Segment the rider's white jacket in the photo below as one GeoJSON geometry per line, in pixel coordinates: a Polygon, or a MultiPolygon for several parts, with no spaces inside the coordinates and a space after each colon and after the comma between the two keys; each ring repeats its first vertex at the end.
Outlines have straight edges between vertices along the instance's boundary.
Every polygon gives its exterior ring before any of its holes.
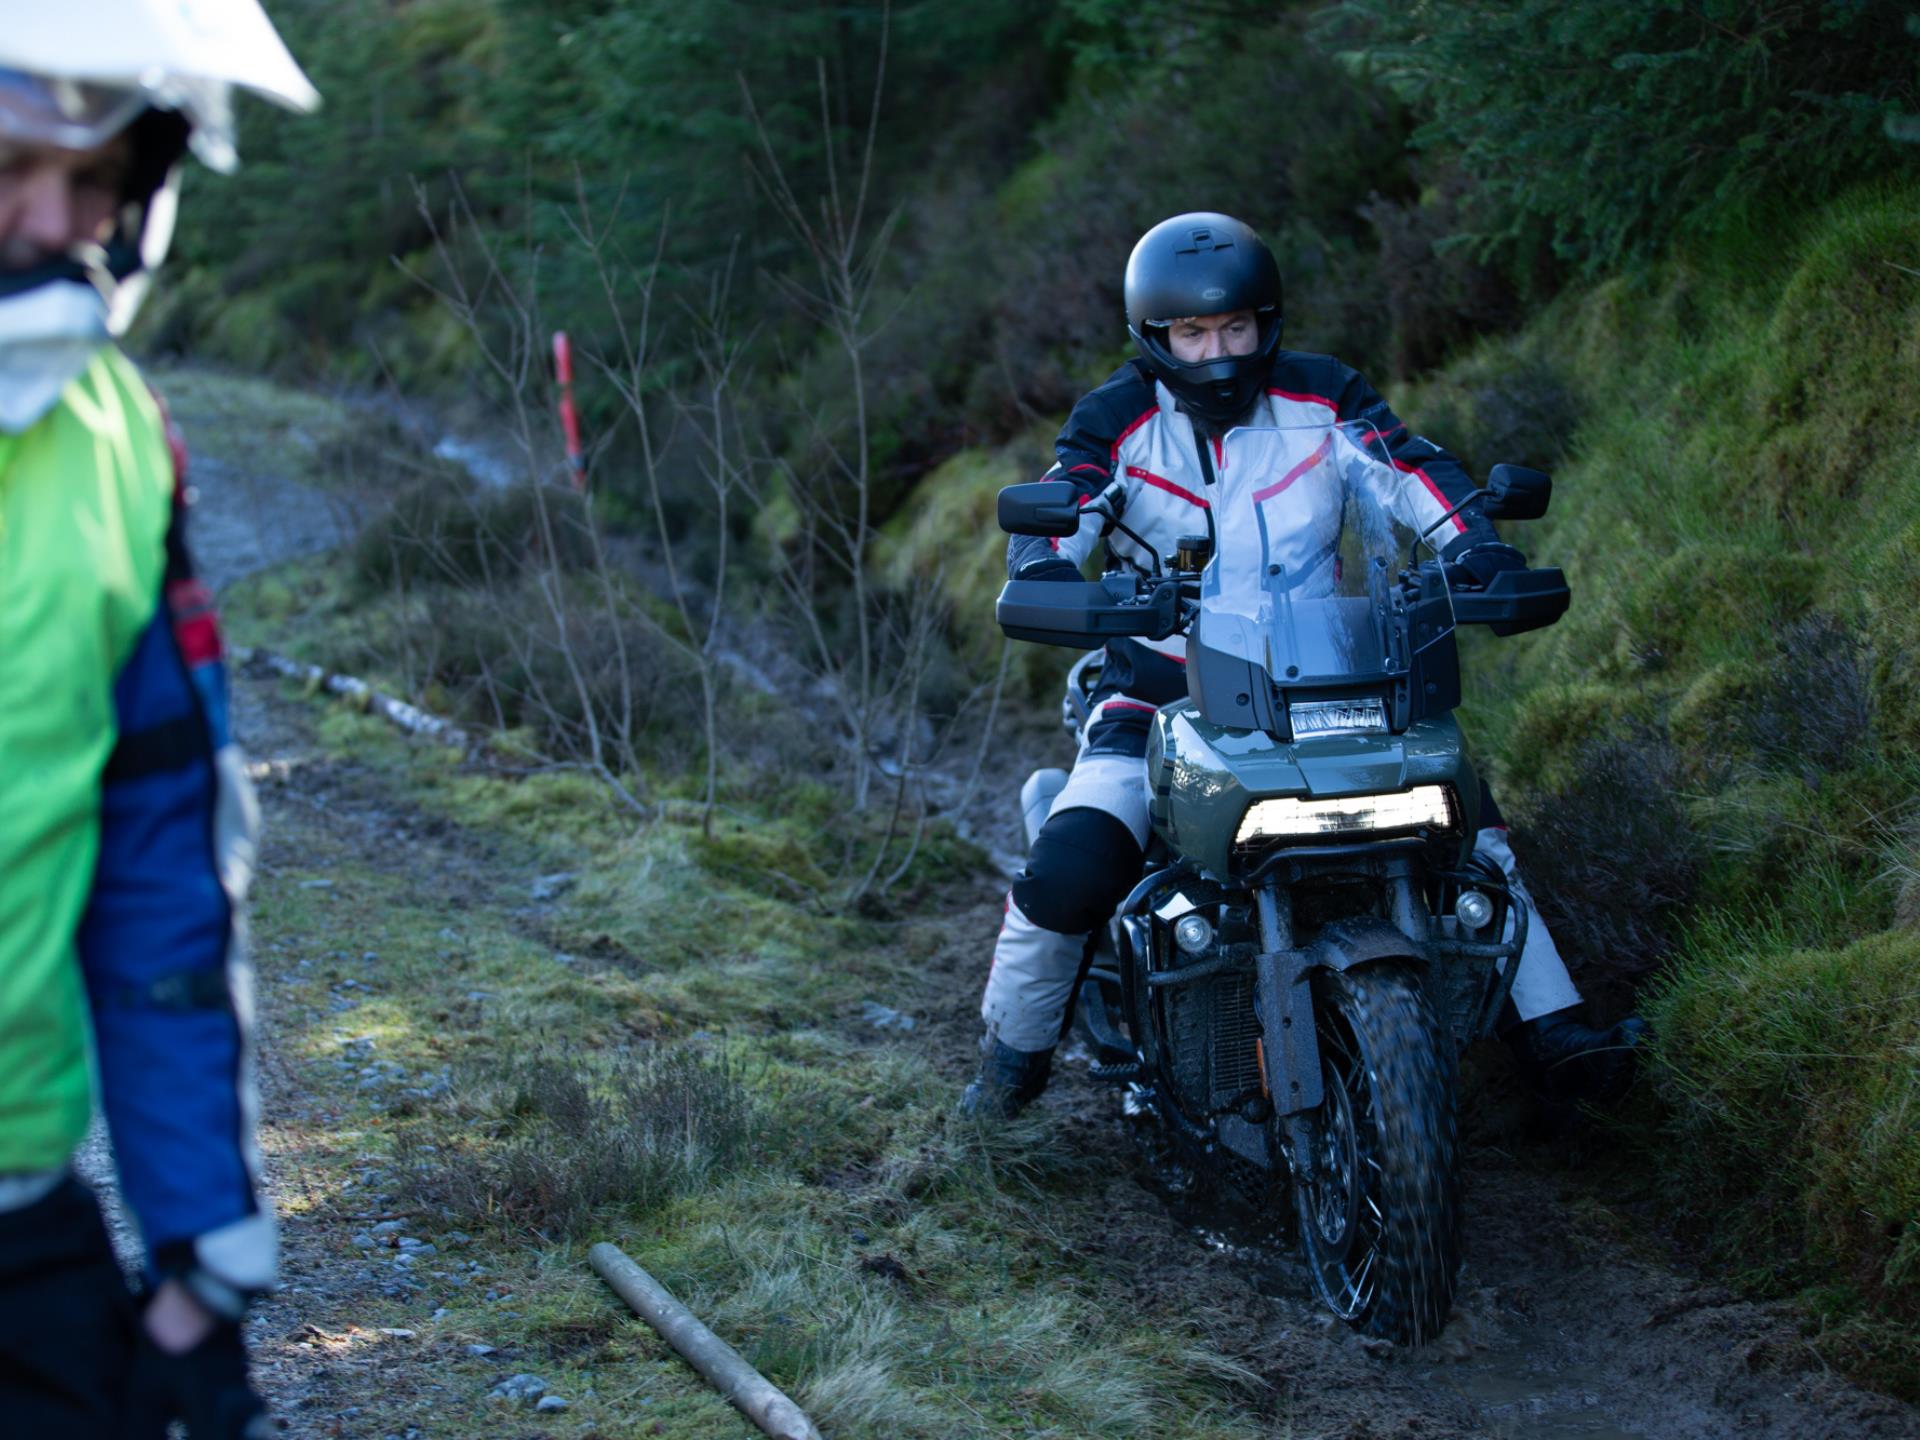
{"type": "MultiPolygon", "coordinates": [[[[1082,483],[1090,496],[1117,480],[1125,484],[1122,522],[1152,549],[1152,554],[1092,513],[1074,535],[1056,540],[1012,536],[1007,559],[1010,578],[1072,578],[1104,540],[1110,567],[1153,573],[1155,556],[1170,555],[1182,536],[1209,533],[1209,493],[1227,456],[1220,440],[1201,433],[1165,387],[1152,379],[1138,362],[1130,362],[1077,404],[1056,443],[1058,463],[1048,474],[1082,483]]],[[[1396,520],[1416,532],[1425,531],[1470,493],[1473,484],[1455,457],[1422,437],[1411,435],[1365,378],[1332,357],[1284,351],[1277,357],[1266,395],[1242,425],[1289,427],[1356,421],[1378,434],[1393,463],[1393,492],[1381,497],[1396,520]]],[[[1142,755],[1152,710],[1186,693],[1183,637],[1159,641],[1127,639],[1110,642],[1085,743],[1091,753],[1142,755]]],[[[1303,484],[1298,491],[1300,531],[1338,533],[1339,493],[1303,484]]],[[[1434,535],[1449,558],[1476,545],[1498,542],[1491,526],[1469,513],[1451,518],[1434,535]]]]}

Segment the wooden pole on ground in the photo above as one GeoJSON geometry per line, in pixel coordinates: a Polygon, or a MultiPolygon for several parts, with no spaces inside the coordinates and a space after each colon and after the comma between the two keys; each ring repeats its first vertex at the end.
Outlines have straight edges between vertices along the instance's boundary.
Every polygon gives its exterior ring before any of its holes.
{"type": "Polygon", "coordinates": [[[587,1257],[592,1268],[639,1316],[654,1328],[682,1357],[773,1440],[823,1440],[801,1409],[701,1322],[650,1275],[615,1245],[604,1242],[592,1246],[587,1257]]]}

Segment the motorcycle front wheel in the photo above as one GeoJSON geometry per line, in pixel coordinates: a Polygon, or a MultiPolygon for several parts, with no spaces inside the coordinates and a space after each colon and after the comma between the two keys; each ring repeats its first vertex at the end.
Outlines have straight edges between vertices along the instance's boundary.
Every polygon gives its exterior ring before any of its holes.
{"type": "Polygon", "coordinates": [[[1448,1317],[1459,1267],[1458,1143],[1452,1072],[1435,1019],[1414,971],[1395,964],[1379,964],[1344,973],[1320,972],[1311,981],[1326,1099],[1308,1118],[1313,1164],[1295,1166],[1299,1227],[1310,1270],[1323,1301],[1361,1333],[1415,1345],[1436,1336],[1448,1317]]]}

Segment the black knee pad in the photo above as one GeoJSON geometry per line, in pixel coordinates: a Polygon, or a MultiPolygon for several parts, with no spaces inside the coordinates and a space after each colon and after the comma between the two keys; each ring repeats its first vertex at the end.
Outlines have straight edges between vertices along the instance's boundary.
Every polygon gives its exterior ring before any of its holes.
{"type": "Polygon", "coordinates": [[[1023,913],[1038,926],[1061,934],[1080,935],[1102,925],[1140,877],[1144,853],[1128,827],[1113,815],[1098,809],[1077,807],[1049,816],[1033,844],[1025,871],[1013,882],[1011,894],[1023,913]]]}

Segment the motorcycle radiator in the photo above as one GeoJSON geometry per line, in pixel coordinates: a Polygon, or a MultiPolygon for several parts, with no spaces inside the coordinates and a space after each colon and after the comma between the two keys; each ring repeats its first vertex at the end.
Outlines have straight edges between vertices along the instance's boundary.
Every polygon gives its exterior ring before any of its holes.
{"type": "Polygon", "coordinates": [[[1195,1117],[1221,1110],[1259,1092],[1261,1082],[1257,1044],[1261,1029],[1254,1007],[1254,977],[1249,974],[1227,974],[1189,984],[1168,986],[1161,990],[1171,1074],[1179,1107],[1195,1117]]]}

